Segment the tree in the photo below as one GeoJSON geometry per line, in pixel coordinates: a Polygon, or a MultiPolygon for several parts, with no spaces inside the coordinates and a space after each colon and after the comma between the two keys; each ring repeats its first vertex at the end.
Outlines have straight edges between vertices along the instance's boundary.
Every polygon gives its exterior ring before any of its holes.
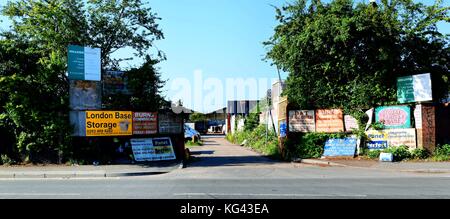
{"type": "Polygon", "coordinates": [[[60,161],[71,156],[70,142],[71,128],[68,123],[69,119],[67,65],[67,48],[69,44],[97,47],[102,49],[102,68],[118,68],[120,61],[112,58],[112,54],[119,49],[128,47],[137,51],[134,56],[144,58],[144,64],[140,67],[131,69],[129,73],[131,85],[135,92],[132,100],[128,104],[140,109],[158,109],[161,102],[159,92],[163,82],[153,65],[165,58],[161,51],[157,51],[157,58],[151,58],[149,49],[153,47],[153,42],[164,37],[156,22],[160,19],[139,0],[119,0],[115,1],[97,0],[82,1],[74,0],[19,0],[9,2],[0,12],[13,21],[11,32],[0,32],[0,116],[1,136],[5,136],[14,147],[4,150],[18,160],[43,161],[60,161]]]}
{"type": "Polygon", "coordinates": [[[196,122],[204,122],[206,121],[206,117],[205,114],[195,112],[191,114],[189,118],[190,121],[195,123],[196,122]]]}
{"type": "Polygon", "coordinates": [[[397,103],[396,92],[396,81],[399,76],[430,72],[432,76],[435,100],[441,99],[449,89],[449,76],[450,58],[449,37],[439,32],[436,24],[441,21],[450,21],[449,7],[443,7],[441,0],[436,1],[434,5],[428,6],[408,0],[383,0],[375,8],[372,4],[359,3],[355,5],[351,0],[335,0],[327,4],[317,0],[312,0],[309,5],[306,0],[297,0],[296,2],[276,9],[276,17],[279,22],[271,39],[264,43],[269,49],[267,56],[278,67],[289,73],[286,92],[289,102],[303,109],[324,108],[341,108],[353,115],[363,123],[364,117],[364,110],[374,106],[397,103]]]}

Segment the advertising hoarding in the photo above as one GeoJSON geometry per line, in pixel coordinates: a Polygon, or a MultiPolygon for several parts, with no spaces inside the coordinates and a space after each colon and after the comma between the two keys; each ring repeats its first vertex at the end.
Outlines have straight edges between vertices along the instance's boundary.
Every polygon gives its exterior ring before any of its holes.
{"type": "Polygon", "coordinates": [[[176,159],[176,158],[171,140],[168,136],[163,138],[149,138],[135,139],[131,139],[132,151],[133,151],[134,159],[139,162],[149,161],[172,160],[176,159]]]}
{"type": "Polygon", "coordinates": [[[132,135],[132,111],[86,111],[86,136],[121,136],[132,135]]]}
{"type": "Polygon", "coordinates": [[[375,130],[371,130],[366,132],[368,139],[366,144],[367,148],[371,150],[375,150],[384,149],[388,147],[395,147],[404,145],[412,149],[417,148],[416,135],[416,130],[413,128],[409,129],[395,129],[375,130]]]}
{"type": "Polygon", "coordinates": [[[69,95],[70,107],[73,110],[92,110],[101,109],[102,105],[101,86],[101,82],[91,81],[84,81],[79,80],[75,81],[70,81],[69,95]]]}
{"type": "Polygon", "coordinates": [[[73,45],[68,45],[68,76],[70,80],[77,80],[100,81],[101,79],[101,48],[95,48],[85,47],[73,45]]]}
{"type": "Polygon", "coordinates": [[[184,132],[183,121],[182,117],[174,114],[168,113],[161,113],[159,114],[158,115],[158,119],[159,133],[162,134],[180,134],[184,132]]]}
{"type": "Polygon", "coordinates": [[[367,138],[366,147],[370,150],[381,150],[385,149],[389,146],[388,143],[388,133],[382,130],[368,130],[370,131],[366,131],[367,138]]]}
{"type": "Polygon", "coordinates": [[[140,135],[155,134],[158,132],[157,121],[157,112],[134,112],[133,115],[133,134],[136,135],[140,135]]]}
{"type": "Polygon", "coordinates": [[[315,114],[316,124],[316,132],[334,133],[335,132],[343,132],[344,130],[343,113],[341,109],[318,109],[315,114]]]}
{"type": "Polygon", "coordinates": [[[380,122],[384,124],[384,128],[389,129],[407,128],[411,128],[411,110],[409,106],[383,106],[381,107],[377,107],[375,110],[375,118],[376,122],[380,122]]]}
{"type": "Polygon", "coordinates": [[[358,129],[359,127],[358,128],[358,123],[356,119],[353,116],[349,115],[345,115],[344,118],[345,131],[349,132],[354,130],[352,129],[358,129]]]}
{"type": "Polygon", "coordinates": [[[113,71],[107,70],[109,71],[105,71],[102,78],[103,78],[103,92],[105,95],[116,94],[120,93],[123,94],[130,94],[130,90],[129,92],[128,87],[127,79],[124,71],[113,71]]]}
{"type": "Polygon", "coordinates": [[[289,132],[314,132],[315,130],[315,115],[314,110],[290,110],[289,113],[289,132]]]}
{"type": "Polygon", "coordinates": [[[279,136],[282,138],[286,137],[287,135],[287,127],[286,122],[285,120],[281,120],[280,122],[279,120],[279,128],[280,132],[279,136]]]}
{"type": "Polygon", "coordinates": [[[431,77],[430,73],[425,73],[427,74],[422,74],[403,77],[399,77],[397,80],[397,93],[398,101],[401,103],[420,102],[433,100],[432,95],[432,88],[431,77]]]}
{"type": "Polygon", "coordinates": [[[353,157],[355,154],[357,146],[357,139],[355,138],[345,138],[341,139],[328,139],[325,144],[323,156],[328,157],[335,157],[348,156],[353,157]]]}

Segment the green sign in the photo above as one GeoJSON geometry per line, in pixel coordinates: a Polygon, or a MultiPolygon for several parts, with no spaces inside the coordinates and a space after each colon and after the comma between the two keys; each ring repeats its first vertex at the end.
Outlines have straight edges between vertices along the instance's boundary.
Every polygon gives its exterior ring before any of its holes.
{"type": "Polygon", "coordinates": [[[101,52],[99,48],[93,48],[77,46],[73,45],[69,45],[68,50],[68,76],[70,80],[78,80],[101,81],[101,65],[100,58],[101,52]]]}
{"type": "Polygon", "coordinates": [[[397,83],[397,91],[398,101],[401,103],[406,103],[413,102],[415,101],[414,94],[413,78],[412,76],[408,76],[406,77],[402,77],[398,78],[397,83]]]}
{"type": "Polygon", "coordinates": [[[414,102],[431,101],[432,99],[431,76],[428,72],[427,74],[422,74],[403,77],[399,77],[397,81],[397,95],[399,103],[409,103],[414,102]]]}
{"type": "Polygon", "coordinates": [[[375,118],[376,122],[380,122],[383,123],[385,128],[388,129],[411,128],[411,111],[409,106],[385,106],[381,107],[377,107],[375,110],[375,118]]]}

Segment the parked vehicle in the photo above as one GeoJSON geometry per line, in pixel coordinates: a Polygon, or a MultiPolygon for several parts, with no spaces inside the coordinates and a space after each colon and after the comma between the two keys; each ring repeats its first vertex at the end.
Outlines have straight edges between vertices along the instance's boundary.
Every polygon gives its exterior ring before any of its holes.
{"type": "Polygon", "coordinates": [[[185,134],[185,139],[186,141],[191,140],[195,137],[200,140],[201,136],[201,134],[199,132],[185,124],[184,126],[185,134]]]}

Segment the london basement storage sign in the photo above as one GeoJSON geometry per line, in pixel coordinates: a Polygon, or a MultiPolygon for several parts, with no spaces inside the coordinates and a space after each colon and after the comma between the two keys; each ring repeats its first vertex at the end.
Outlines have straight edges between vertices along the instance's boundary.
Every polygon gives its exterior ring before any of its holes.
{"type": "Polygon", "coordinates": [[[86,136],[117,136],[132,135],[132,111],[86,111],[86,136]]]}
{"type": "Polygon", "coordinates": [[[101,79],[101,52],[100,48],[96,48],[84,47],[73,45],[69,45],[68,50],[68,76],[70,80],[77,80],[100,81],[101,79]]]}

